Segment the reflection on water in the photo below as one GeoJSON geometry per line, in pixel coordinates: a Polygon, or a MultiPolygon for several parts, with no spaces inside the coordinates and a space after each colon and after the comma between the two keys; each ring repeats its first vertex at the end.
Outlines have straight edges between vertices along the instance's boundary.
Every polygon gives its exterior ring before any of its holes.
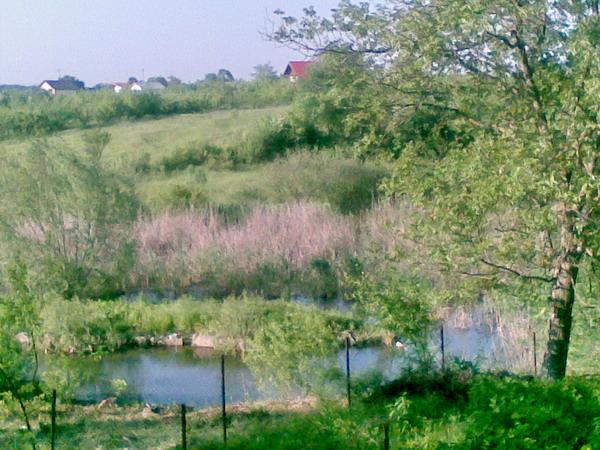
{"type": "MultiPolygon", "coordinates": [[[[98,401],[116,394],[111,380],[120,379],[126,382],[126,390],[118,395],[122,401],[137,401],[160,404],[184,403],[197,407],[206,407],[220,404],[221,386],[221,363],[220,356],[209,351],[201,351],[188,348],[173,349],[163,348],[137,349],[109,355],[101,359],[82,358],[71,361],[82,371],[83,383],[76,396],[82,401],[98,401]]],[[[395,378],[409,363],[408,353],[385,347],[350,348],[350,360],[353,378],[375,371],[387,379],[395,378]]],[[[226,390],[228,403],[282,398],[282,394],[273,387],[260,389],[255,375],[239,358],[226,357],[226,390]]],[[[491,332],[481,328],[449,328],[445,329],[446,354],[449,359],[456,356],[466,360],[474,360],[490,354],[496,338],[491,332]]],[[[433,354],[437,353],[439,348],[439,331],[431,334],[430,344],[433,354]]],[[[340,371],[345,371],[345,351],[341,350],[336,357],[340,371]]]]}
{"type": "MultiPolygon", "coordinates": [[[[193,406],[204,407],[219,404],[221,396],[221,356],[208,354],[197,355],[191,348],[171,349],[157,348],[153,349],[138,349],[109,355],[98,361],[86,361],[86,382],[80,390],[78,396],[79,400],[97,401],[111,395],[114,391],[111,385],[111,379],[123,379],[127,384],[126,391],[119,397],[126,401],[139,401],[162,404],[177,403],[186,403],[193,406]]],[[[235,402],[272,398],[276,395],[257,390],[256,381],[250,370],[236,357],[226,357],[226,393],[228,402],[235,402]]]]}
{"type": "MultiPolygon", "coordinates": [[[[122,401],[137,401],[160,404],[185,403],[192,406],[201,407],[220,405],[221,385],[221,363],[220,356],[208,352],[199,355],[189,348],[177,349],[153,348],[151,349],[137,349],[109,355],[99,360],[82,358],[72,362],[83,367],[85,381],[77,396],[80,401],[98,401],[114,394],[114,390],[110,382],[114,379],[122,379],[128,384],[125,392],[119,396],[122,401]]],[[[283,395],[274,388],[259,387],[256,378],[251,371],[240,359],[233,357],[226,357],[226,392],[228,404],[256,400],[281,399],[283,395]]],[[[370,347],[372,348],[352,348],[350,354],[352,373],[357,376],[373,370],[380,371],[389,377],[398,372],[403,359],[400,353],[390,349],[370,347]]],[[[340,350],[338,357],[340,370],[345,368],[345,352],[340,350]]]]}

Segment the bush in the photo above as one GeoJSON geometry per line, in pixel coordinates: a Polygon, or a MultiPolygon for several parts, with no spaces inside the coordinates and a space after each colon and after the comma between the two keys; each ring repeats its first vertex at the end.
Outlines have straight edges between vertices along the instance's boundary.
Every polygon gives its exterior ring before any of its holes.
{"type": "Polygon", "coordinates": [[[247,296],[226,298],[222,301],[183,298],[176,301],[153,304],[144,302],[143,297],[136,302],[112,301],[66,300],[59,297],[45,296],[42,303],[40,334],[45,337],[40,347],[51,351],[85,353],[111,352],[132,344],[136,336],[158,337],[169,333],[178,332],[190,335],[196,332],[209,333],[215,336],[224,351],[234,351],[241,340],[249,343],[270,324],[290,320],[296,321],[298,330],[304,329],[309,340],[308,328],[314,319],[327,326],[325,330],[338,330],[348,326],[349,319],[341,313],[319,311],[315,308],[282,301],[271,301],[247,296]]]}
{"type": "Polygon", "coordinates": [[[594,386],[581,380],[566,380],[558,383],[538,381],[525,382],[511,379],[499,380],[491,377],[477,380],[469,392],[469,405],[466,411],[469,417],[465,434],[465,438],[472,448],[527,448],[531,449],[548,448],[581,448],[586,444],[593,449],[600,443],[600,429],[593,419],[600,417],[600,386],[594,386]]]}
{"type": "Polygon", "coordinates": [[[317,154],[309,152],[301,152],[279,160],[267,167],[264,186],[261,192],[267,200],[278,202],[293,200],[307,200],[318,201],[329,204],[333,209],[345,214],[356,213],[369,208],[375,203],[378,197],[378,186],[388,173],[385,168],[369,163],[364,163],[348,158],[340,158],[326,154],[317,154]]]}
{"type": "Polygon", "coordinates": [[[183,146],[179,147],[169,156],[162,158],[158,165],[161,170],[167,173],[185,169],[191,166],[199,166],[204,165],[209,162],[217,162],[222,158],[223,151],[220,147],[209,144],[198,142],[191,142],[183,146]]]}
{"type": "Polygon", "coordinates": [[[4,219],[0,222],[0,237],[6,244],[5,250],[9,259],[22,259],[31,271],[39,289],[58,292],[66,296],[85,295],[101,296],[113,294],[122,284],[124,275],[130,268],[133,257],[129,230],[138,212],[137,199],[130,185],[122,178],[104,167],[99,161],[103,146],[108,142],[107,136],[101,133],[86,136],[88,151],[84,155],[71,149],[51,147],[43,143],[37,144],[17,158],[7,158],[2,163],[0,173],[0,213],[4,219]]]}

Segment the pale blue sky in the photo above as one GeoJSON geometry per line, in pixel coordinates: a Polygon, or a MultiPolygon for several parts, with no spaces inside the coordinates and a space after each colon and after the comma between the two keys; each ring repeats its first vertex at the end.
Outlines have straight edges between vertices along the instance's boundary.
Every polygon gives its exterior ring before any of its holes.
{"type": "Polygon", "coordinates": [[[203,78],[204,74],[226,67],[237,77],[248,78],[256,64],[270,62],[281,72],[289,59],[303,59],[302,55],[263,40],[258,31],[265,29],[267,16],[272,17],[272,11],[278,8],[297,15],[302,7],[312,4],[321,12],[326,13],[337,4],[337,0],[52,0],[0,0],[0,83],[38,84],[42,79],[55,79],[59,68],[63,74],[76,75],[90,86],[99,82],[124,81],[130,76],[142,77],[142,68],[146,77],[157,75],[174,75],[185,81],[192,81],[203,78]]]}

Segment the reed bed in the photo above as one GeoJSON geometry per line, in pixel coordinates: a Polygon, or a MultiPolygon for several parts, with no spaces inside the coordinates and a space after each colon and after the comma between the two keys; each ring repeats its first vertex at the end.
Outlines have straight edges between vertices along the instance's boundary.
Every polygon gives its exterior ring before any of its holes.
{"type": "Polygon", "coordinates": [[[355,242],[355,229],[350,218],[335,213],[324,205],[308,202],[296,202],[277,206],[258,206],[244,219],[237,223],[229,223],[210,209],[181,212],[168,212],[155,216],[138,220],[134,232],[137,243],[137,263],[131,283],[148,288],[158,281],[160,285],[191,285],[228,274],[247,278],[269,269],[284,277],[311,267],[317,260],[332,264],[340,254],[352,250],[355,242]]]}

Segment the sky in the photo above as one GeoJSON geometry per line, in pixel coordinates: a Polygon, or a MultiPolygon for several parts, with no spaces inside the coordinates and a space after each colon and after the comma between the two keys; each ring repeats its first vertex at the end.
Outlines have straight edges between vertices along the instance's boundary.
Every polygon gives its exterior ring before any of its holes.
{"type": "Polygon", "coordinates": [[[46,79],[57,79],[58,73],[76,76],[90,86],[100,82],[126,81],[128,77],[134,76],[141,79],[159,75],[166,76],[173,75],[185,81],[201,80],[206,73],[225,68],[231,71],[236,78],[249,78],[257,64],[269,62],[280,72],[284,70],[287,61],[306,58],[292,50],[264,40],[259,33],[269,26],[267,19],[278,8],[292,15],[298,15],[303,7],[313,4],[320,13],[327,14],[339,1],[331,0],[0,0],[0,84],[16,84],[35,85],[46,79]]]}

